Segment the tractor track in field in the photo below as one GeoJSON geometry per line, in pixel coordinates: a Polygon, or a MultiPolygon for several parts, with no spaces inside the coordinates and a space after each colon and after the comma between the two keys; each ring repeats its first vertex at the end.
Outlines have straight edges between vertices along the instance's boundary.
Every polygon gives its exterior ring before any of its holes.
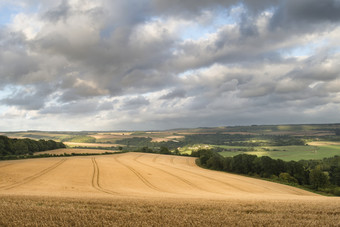
{"type": "Polygon", "coordinates": [[[174,167],[176,166],[165,164],[170,167],[187,173],[198,176],[203,178],[208,179],[212,181],[214,181],[227,186],[232,188],[237,189],[241,191],[247,192],[249,192],[239,187],[235,187],[234,185],[227,183],[223,181],[218,180],[214,178],[210,177],[200,174],[190,171],[180,168],[176,167],[174,167]]]}
{"type": "MultiPolygon", "coordinates": [[[[196,189],[207,192],[211,193],[215,193],[217,192],[212,192],[204,189],[189,181],[183,178],[178,176],[178,175],[173,174],[167,171],[157,167],[149,165],[140,161],[138,161],[138,158],[142,157],[144,155],[139,155],[141,156],[138,156],[133,160],[141,164],[146,166],[157,170],[165,173],[179,180],[196,189]]],[[[217,194],[219,194],[218,192],[217,194]]]]}
{"type": "MultiPolygon", "coordinates": [[[[246,183],[251,185],[258,186],[260,185],[250,182],[251,181],[241,179],[235,176],[234,177],[232,173],[224,172],[230,175],[228,177],[234,180],[235,180],[246,183]]],[[[223,184],[228,185],[235,188],[245,192],[249,192],[248,190],[244,190],[243,188],[232,186],[234,185],[229,184],[226,182],[215,179],[207,176],[201,175],[202,176],[208,179],[214,180],[223,184]]],[[[275,190],[266,186],[261,185],[262,188],[273,191],[280,192],[280,191],[275,190]]],[[[292,191],[296,194],[302,194],[294,190],[290,189],[292,191]]],[[[197,174],[196,173],[189,171],[187,171],[193,174],[197,174]]],[[[196,167],[203,168],[196,165],[194,166],[196,167]]],[[[192,167],[194,167],[193,165],[192,167]]],[[[186,171],[185,169],[184,171],[186,171]]],[[[223,173],[222,171],[221,173],[223,173]]]]}
{"type": "MultiPolygon", "coordinates": [[[[185,158],[186,163],[188,166],[197,167],[197,165],[190,161],[192,160],[188,157],[185,158]]],[[[170,162],[171,162],[171,164],[177,165],[176,164],[175,160],[179,158],[177,155],[177,157],[176,156],[174,157],[173,158],[170,162]]]]}
{"type": "Polygon", "coordinates": [[[155,186],[151,183],[139,172],[132,167],[126,164],[121,161],[116,157],[114,157],[115,161],[124,166],[127,168],[137,176],[146,186],[150,188],[159,192],[167,192],[165,191],[164,191],[155,186]]]}
{"type": "MultiPolygon", "coordinates": [[[[207,179],[212,180],[216,182],[218,182],[230,187],[241,190],[241,191],[248,192],[248,191],[223,181],[200,174],[190,171],[182,169],[177,167],[171,166],[173,168],[184,171],[188,173],[189,173],[206,178],[207,179]]],[[[189,159],[186,160],[188,166],[193,167],[197,167],[201,168],[192,162],[191,163],[189,159]]],[[[251,183],[248,181],[243,180],[233,177],[228,176],[231,178],[242,182],[243,182],[254,185],[257,185],[252,183],[251,183]]],[[[273,190],[269,188],[267,188],[269,187],[261,186],[264,188],[269,190],[273,190]]],[[[171,165],[166,165],[169,166],[171,165]]]]}
{"type": "Polygon", "coordinates": [[[44,175],[53,170],[65,162],[68,159],[63,159],[58,162],[47,168],[33,175],[23,179],[21,182],[17,182],[10,185],[4,186],[3,185],[0,189],[7,190],[26,184],[44,175]]]}
{"type": "Polygon", "coordinates": [[[189,161],[191,160],[187,158],[186,161],[189,166],[195,167],[198,166],[194,163],[189,161]]]}
{"type": "Polygon", "coordinates": [[[100,180],[99,182],[100,176],[100,172],[98,164],[95,158],[91,158],[93,166],[93,170],[92,181],[92,187],[99,191],[104,193],[113,195],[117,195],[119,193],[115,192],[111,191],[112,190],[104,189],[100,184],[100,180]]]}
{"type": "Polygon", "coordinates": [[[7,164],[0,166],[0,168],[6,167],[12,165],[16,163],[10,163],[8,164],[7,164]]]}
{"type": "MultiPolygon", "coordinates": [[[[243,191],[248,192],[247,190],[244,190],[240,188],[233,186],[232,185],[222,181],[206,176],[195,173],[190,171],[184,170],[183,169],[181,170],[186,171],[190,173],[202,176],[208,179],[213,180],[217,182],[219,182],[223,184],[231,186],[235,188],[243,191]]],[[[228,177],[234,180],[238,180],[238,181],[253,185],[257,186],[259,185],[250,182],[246,180],[238,179],[240,178],[234,177],[229,175],[228,177]]],[[[262,185],[263,188],[269,190],[274,190],[270,188],[262,185]]],[[[196,165],[192,164],[189,166],[193,167],[197,167],[202,168],[196,165]]],[[[296,191],[291,189],[294,193],[300,194],[302,194],[296,191]]],[[[275,190],[278,192],[281,192],[279,191],[275,190]]],[[[172,167],[175,168],[177,167],[172,167]]],[[[230,174],[232,173],[227,173],[230,174]]],[[[177,169],[179,169],[178,167],[177,169]]]]}
{"type": "Polygon", "coordinates": [[[0,162],[0,195],[13,195],[72,196],[85,196],[93,198],[106,198],[110,199],[123,198],[174,198],[178,199],[189,198],[207,198],[211,199],[238,198],[242,199],[247,196],[254,199],[259,197],[278,198],[285,199],[286,196],[312,196],[312,193],[308,193],[296,188],[230,173],[210,170],[201,167],[195,164],[195,158],[156,154],[136,153],[132,152],[124,154],[105,156],[73,157],[48,158],[41,160],[25,160],[0,162]]]}
{"type": "Polygon", "coordinates": [[[153,163],[156,163],[156,161],[159,157],[161,155],[157,154],[159,155],[155,155],[155,156],[152,160],[153,163]]]}

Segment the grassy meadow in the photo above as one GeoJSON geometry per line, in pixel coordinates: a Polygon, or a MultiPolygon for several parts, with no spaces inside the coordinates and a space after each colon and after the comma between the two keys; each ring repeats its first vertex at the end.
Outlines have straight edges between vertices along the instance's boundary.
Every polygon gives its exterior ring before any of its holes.
{"type": "Polygon", "coordinates": [[[244,153],[253,155],[262,156],[268,156],[274,159],[281,159],[285,161],[295,160],[293,161],[316,159],[322,159],[328,157],[332,157],[336,155],[340,156],[340,145],[323,145],[322,144],[315,146],[310,145],[308,146],[286,146],[258,147],[254,148],[254,151],[239,151],[236,149],[249,149],[249,147],[240,147],[222,146],[222,148],[229,149],[235,149],[235,151],[225,151],[219,153],[225,157],[232,157],[236,155],[244,153]]]}

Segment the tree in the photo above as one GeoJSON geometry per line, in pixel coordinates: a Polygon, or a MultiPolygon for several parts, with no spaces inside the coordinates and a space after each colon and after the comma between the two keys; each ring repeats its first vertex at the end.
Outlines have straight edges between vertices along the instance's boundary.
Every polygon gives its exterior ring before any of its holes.
{"type": "Polygon", "coordinates": [[[177,147],[174,151],[175,156],[176,155],[180,155],[181,154],[178,148],[177,147]]]}
{"type": "Polygon", "coordinates": [[[332,166],[330,170],[330,179],[331,183],[335,185],[340,186],[340,166],[336,167],[337,166],[332,166]]]}
{"type": "Polygon", "coordinates": [[[309,175],[306,175],[307,171],[302,164],[294,161],[290,161],[285,163],[285,172],[287,172],[292,176],[298,180],[299,184],[308,184],[308,181],[309,175]]]}
{"type": "Polygon", "coordinates": [[[160,148],[160,154],[171,154],[171,153],[167,147],[163,146],[161,147],[160,148]]]}
{"type": "Polygon", "coordinates": [[[233,158],[231,157],[225,157],[223,160],[223,171],[232,172],[232,162],[233,158]]]}
{"type": "Polygon", "coordinates": [[[217,170],[222,170],[223,168],[223,157],[220,155],[216,153],[214,155],[207,160],[207,168],[217,170]]]}
{"type": "Polygon", "coordinates": [[[27,144],[22,140],[15,140],[14,144],[13,145],[14,151],[15,149],[15,154],[18,155],[25,154],[29,153],[29,150],[27,144]]]}
{"type": "Polygon", "coordinates": [[[10,155],[13,151],[13,147],[11,141],[8,137],[4,136],[0,136],[0,156],[10,155]]]}
{"type": "Polygon", "coordinates": [[[316,168],[312,170],[311,169],[309,176],[310,183],[314,189],[318,189],[323,188],[328,185],[329,181],[328,182],[328,177],[324,172],[319,169],[321,168],[316,168]]]}
{"type": "Polygon", "coordinates": [[[139,150],[140,152],[149,153],[154,153],[153,150],[148,147],[144,147],[139,150]]]}
{"type": "Polygon", "coordinates": [[[59,148],[66,148],[66,147],[63,143],[50,140],[49,141],[41,140],[38,141],[29,139],[28,138],[22,139],[12,139],[5,136],[0,136],[0,156],[19,155],[27,155],[27,154],[31,155],[35,152],[43,151],[47,150],[51,150],[59,148]]]}
{"type": "Polygon", "coordinates": [[[200,162],[201,165],[206,165],[208,160],[214,155],[214,152],[210,150],[205,149],[202,149],[198,150],[196,154],[198,155],[200,162]]]}
{"type": "Polygon", "coordinates": [[[267,178],[274,174],[277,175],[279,174],[277,170],[276,171],[277,164],[276,166],[276,161],[267,156],[262,156],[261,158],[260,156],[263,171],[262,174],[263,177],[267,177],[267,178]]]}
{"type": "Polygon", "coordinates": [[[253,172],[254,172],[253,163],[253,162],[257,157],[256,155],[240,154],[233,157],[233,161],[232,163],[233,167],[232,168],[233,172],[247,174],[253,172]]]}
{"type": "Polygon", "coordinates": [[[29,152],[29,154],[33,154],[34,152],[38,152],[39,150],[39,148],[37,144],[38,142],[34,140],[26,139],[22,140],[25,142],[28,148],[29,152]]]}
{"type": "Polygon", "coordinates": [[[340,136],[340,129],[335,129],[335,135],[340,136]]]}

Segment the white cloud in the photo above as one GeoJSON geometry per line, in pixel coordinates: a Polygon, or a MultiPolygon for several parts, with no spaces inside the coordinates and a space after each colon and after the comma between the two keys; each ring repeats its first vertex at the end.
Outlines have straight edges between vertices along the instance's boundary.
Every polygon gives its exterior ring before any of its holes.
{"type": "Polygon", "coordinates": [[[14,30],[16,32],[23,32],[23,33],[29,41],[30,40],[34,39],[40,31],[44,24],[42,21],[40,21],[37,15],[18,13],[20,14],[15,15],[11,26],[14,30]]]}

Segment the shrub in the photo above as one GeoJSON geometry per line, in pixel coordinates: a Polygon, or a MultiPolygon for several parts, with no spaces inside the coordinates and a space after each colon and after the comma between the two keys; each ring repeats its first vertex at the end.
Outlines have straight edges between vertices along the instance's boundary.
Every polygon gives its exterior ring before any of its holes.
{"type": "Polygon", "coordinates": [[[337,187],[333,189],[333,194],[336,196],[340,196],[340,187],[337,187]]]}
{"type": "Polygon", "coordinates": [[[297,179],[290,175],[289,173],[283,172],[284,173],[280,173],[279,177],[280,181],[287,183],[298,183],[297,179]]]}

